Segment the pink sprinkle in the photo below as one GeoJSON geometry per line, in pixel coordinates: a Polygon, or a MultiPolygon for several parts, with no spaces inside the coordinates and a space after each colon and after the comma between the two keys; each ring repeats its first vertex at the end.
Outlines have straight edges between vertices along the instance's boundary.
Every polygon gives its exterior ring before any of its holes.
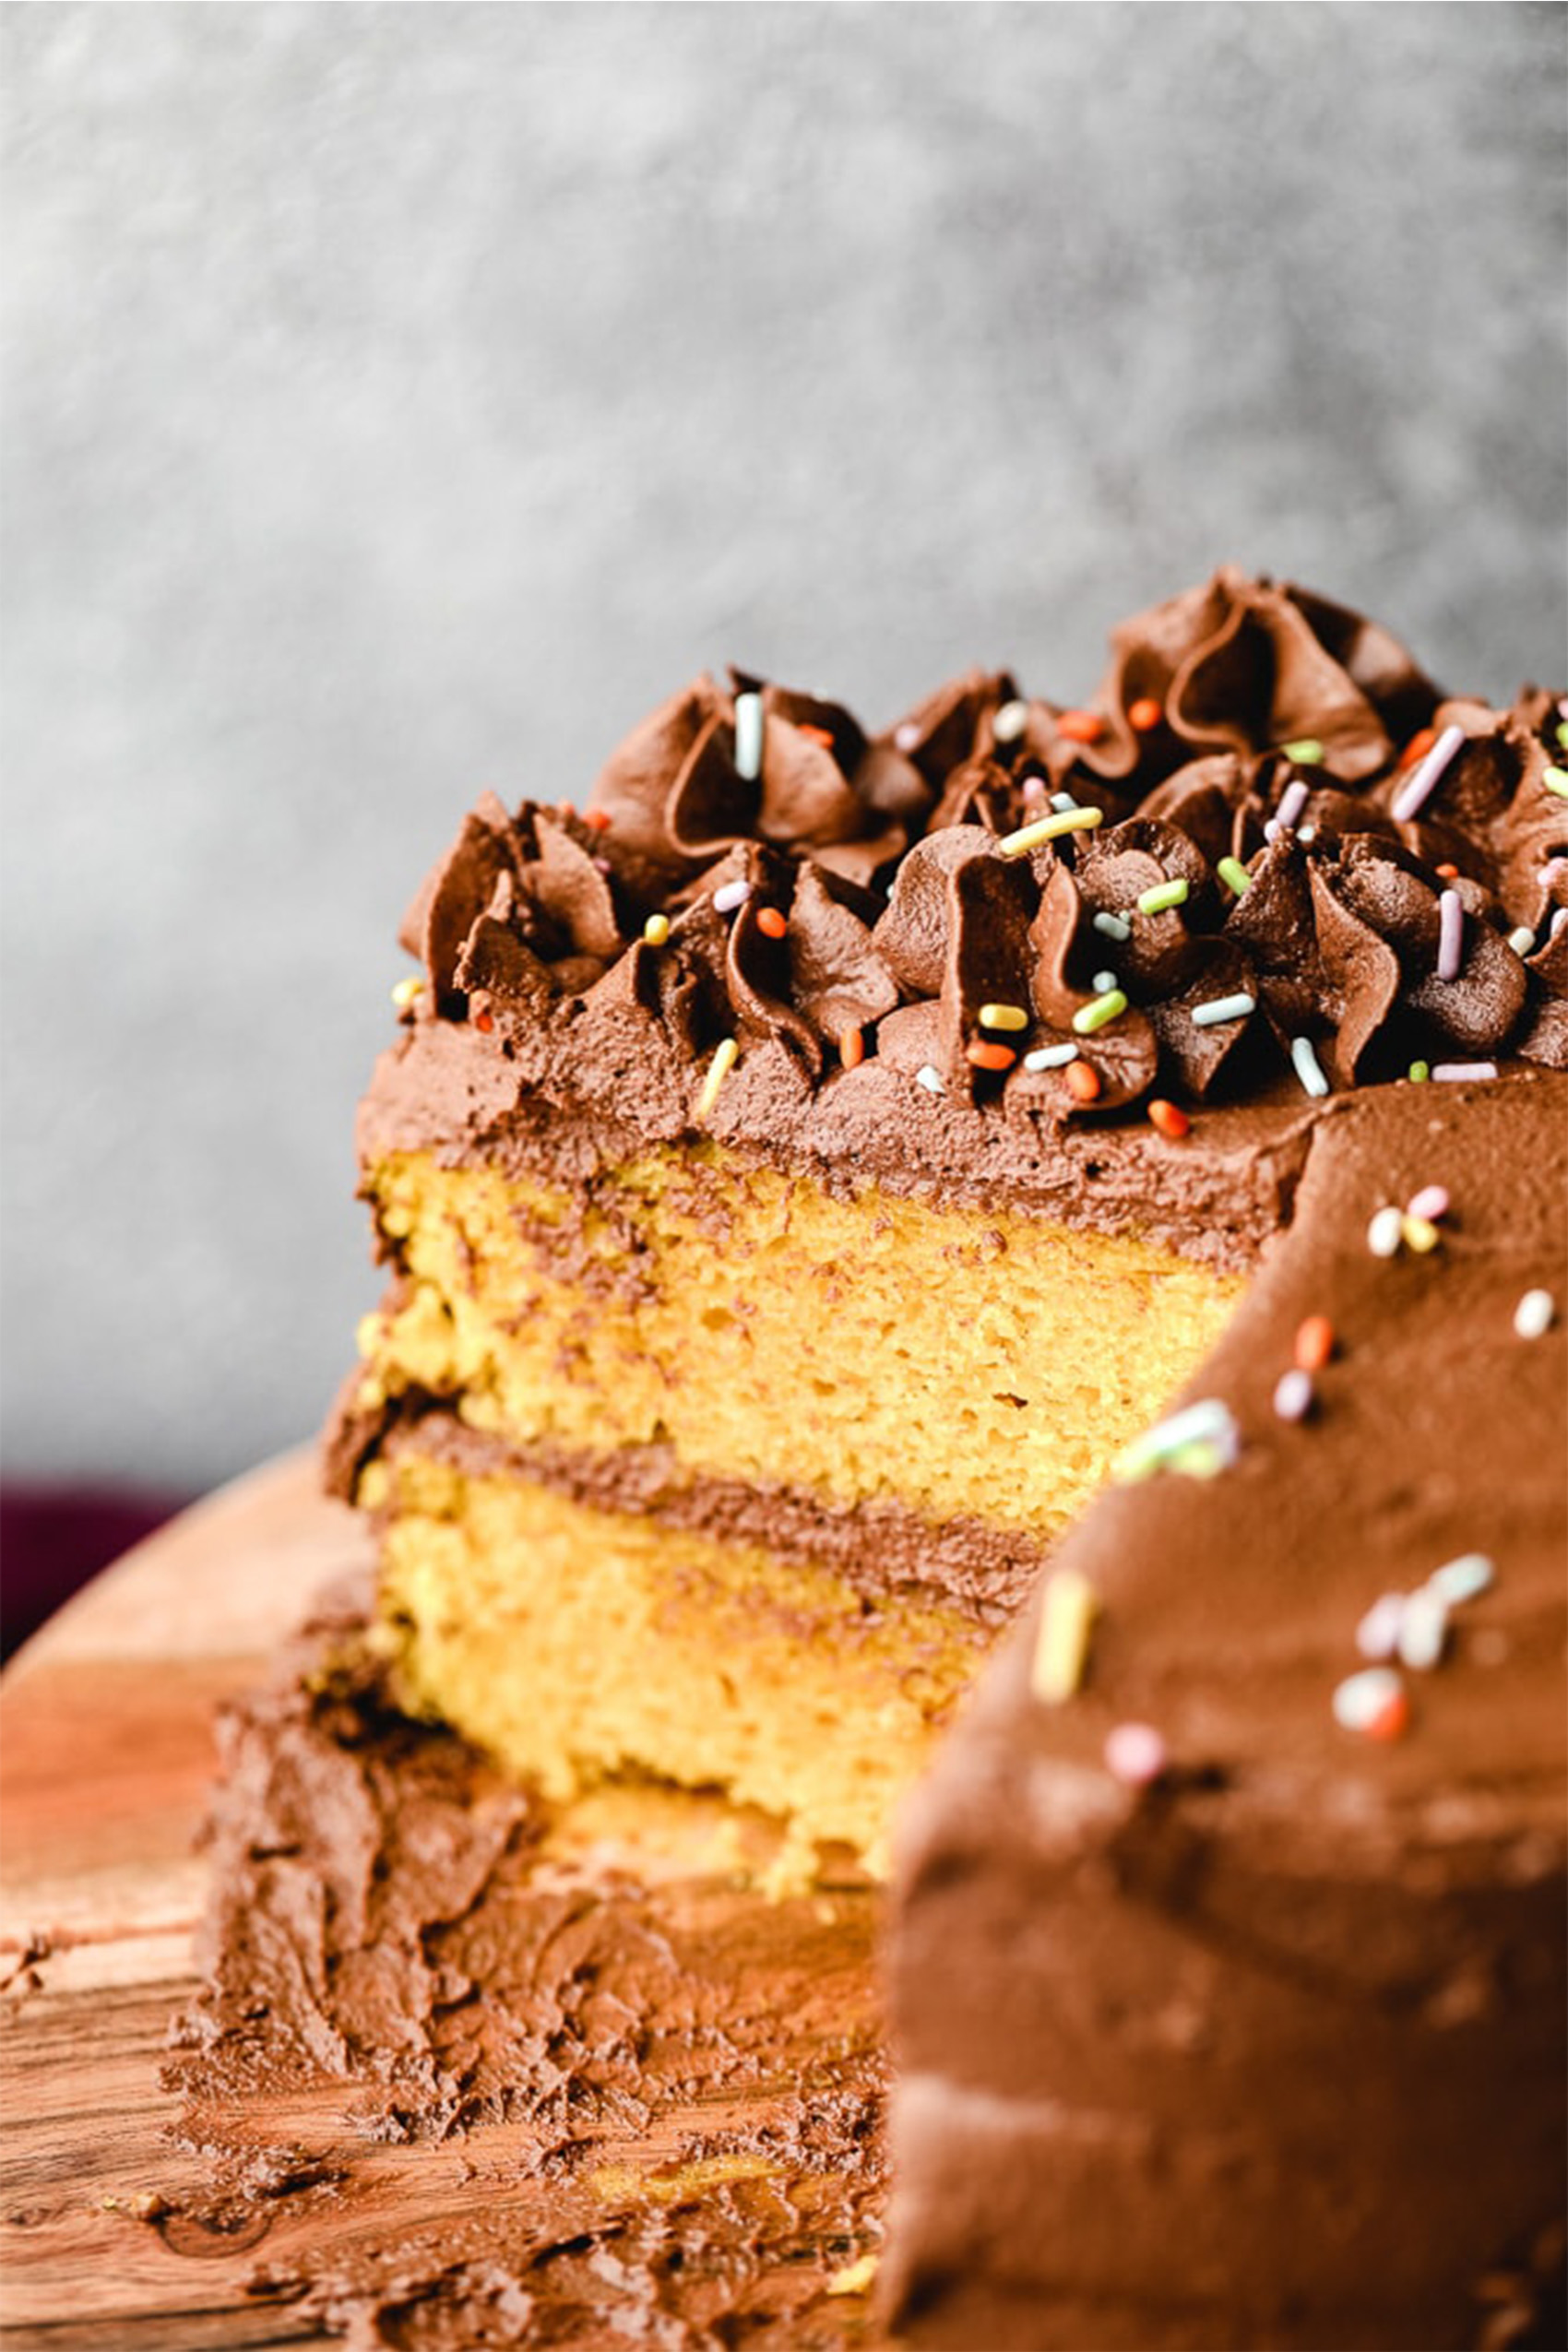
{"type": "Polygon", "coordinates": [[[1263,829],[1265,841],[1271,843],[1279,837],[1284,829],[1277,818],[1271,818],[1265,822],[1263,829]]]}
{"type": "Polygon", "coordinates": [[[1568,719],[1568,695],[1559,698],[1557,706],[1559,715],[1568,719]]]}
{"type": "Polygon", "coordinates": [[[1542,885],[1550,886],[1559,875],[1568,871],[1568,858],[1557,854],[1545,861],[1538,871],[1538,878],[1542,885]]]}
{"type": "Polygon", "coordinates": [[[1445,1188],[1438,1184],[1431,1184],[1420,1190],[1408,1204],[1407,1215],[1433,1222],[1444,1218],[1450,1206],[1450,1195],[1445,1188]]]}
{"type": "Polygon", "coordinates": [[[1356,1630],[1356,1645],[1362,1657],[1374,1661],[1386,1661],[1396,1653],[1405,1613],[1406,1596],[1396,1591],[1383,1595],[1364,1614],[1356,1630]]]}
{"type": "Polygon", "coordinates": [[[1496,1079],[1498,1073],[1497,1063],[1493,1061],[1467,1063],[1449,1063],[1434,1064],[1429,1073],[1432,1081],[1443,1083],[1454,1083],[1496,1079]]]}
{"type": "Polygon", "coordinates": [[[1447,726],[1393,802],[1391,813],[1396,821],[1403,822],[1412,819],[1423,806],[1467,739],[1463,729],[1452,724],[1447,726]]]}
{"type": "Polygon", "coordinates": [[[723,885],[713,893],[712,904],[718,912],[726,913],[734,911],[746,902],[752,893],[752,885],[746,880],[736,880],[723,885]]]}
{"type": "Polygon", "coordinates": [[[1299,778],[1292,781],[1282,796],[1277,810],[1277,822],[1282,830],[1292,829],[1309,800],[1309,786],[1299,778]]]}
{"type": "Polygon", "coordinates": [[[1107,1768],[1117,1780],[1133,1787],[1145,1787],[1158,1780],[1166,1768],[1169,1754],[1162,1736],[1153,1726],[1136,1722],[1125,1722],[1115,1727],[1106,1737],[1104,1757],[1107,1768]]]}
{"type": "Polygon", "coordinates": [[[1457,892],[1446,888],[1439,896],[1439,942],[1437,962],[1437,978],[1448,982],[1458,977],[1462,956],[1463,925],[1463,907],[1457,892]]]}
{"type": "Polygon", "coordinates": [[[906,721],[897,727],[893,737],[895,747],[899,751],[907,754],[912,751],[921,741],[921,730],[919,722],[906,721]]]}
{"type": "Polygon", "coordinates": [[[1047,799],[1047,786],[1045,778],[1036,775],[1030,775],[1025,778],[1022,789],[1025,806],[1036,807],[1047,799]]]}
{"type": "Polygon", "coordinates": [[[1276,1415],[1286,1421],[1298,1422],[1303,1420],[1311,1409],[1314,1400],[1314,1390],[1311,1375],[1303,1369],[1297,1368],[1285,1372],[1275,1387],[1273,1402],[1276,1415]]]}

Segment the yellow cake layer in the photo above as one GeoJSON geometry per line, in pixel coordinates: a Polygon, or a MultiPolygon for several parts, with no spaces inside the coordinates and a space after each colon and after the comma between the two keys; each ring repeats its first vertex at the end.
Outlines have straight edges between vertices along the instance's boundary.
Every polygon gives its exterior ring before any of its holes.
{"type": "Polygon", "coordinates": [[[802,1489],[835,1506],[893,1498],[931,1524],[969,1517],[1049,1538],[1080,1512],[1122,1442],[1152,1420],[1209,1348],[1244,1286],[1137,1238],[1091,1234],[1003,1210],[939,1209],[870,1188],[851,1202],[707,1146],[651,1153],[622,1169],[584,1223],[580,1194],[409,1153],[386,1158],[367,1176],[375,1212],[412,1280],[404,1302],[362,1327],[367,1406],[412,1387],[457,1398],[462,1420],[518,1447],[551,1443],[581,1455],[664,1443],[684,1474],[802,1489]],[[552,1265],[551,1239],[579,1244],[569,1277],[552,1265]]]}
{"type": "Polygon", "coordinates": [[[713,1787],[788,1822],[796,1855],[809,1859],[817,1841],[842,1842],[880,1870],[892,1805],[925,1765],[934,1739],[975,1674],[988,1635],[955,1605],[875,1607],[824,1567],[582,1504],[505,1472],[470,1474],[407,1447],[365,1473],[366,1497],[386,1508],[379,1615],[398,1702],[412,1714],[443,1720],[559,1800],[630,1769],[694,1788],[713,1787]]]}

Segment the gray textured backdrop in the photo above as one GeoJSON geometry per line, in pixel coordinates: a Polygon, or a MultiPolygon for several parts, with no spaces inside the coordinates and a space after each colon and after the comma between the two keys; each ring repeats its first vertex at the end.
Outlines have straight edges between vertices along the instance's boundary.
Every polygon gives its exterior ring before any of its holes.
{"type": "Polygon", "coordinates": [[[1087,690],[1111,620],[1233,555],[1372,605],[1453,681],[1496,692],[1564,667],[1564,12],[1553,6],[10,7],[5,40],[5,1442],[9,1467],[216,1480],[312,1428],[374,1293],[349,1150],[352,1104],[391,1018],[395,918],[475,790],[574,793],[625,726],[685,675],[730,657],[840,693],[877,722],[957,665],[1006,659],[1034,685],[1087,690]]]}

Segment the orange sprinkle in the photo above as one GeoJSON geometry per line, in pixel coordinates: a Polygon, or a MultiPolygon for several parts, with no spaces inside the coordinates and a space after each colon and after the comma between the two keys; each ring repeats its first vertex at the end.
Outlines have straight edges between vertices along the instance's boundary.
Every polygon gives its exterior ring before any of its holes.
{"type": "Polygon", "coordinates": [[[832,752],[834,741],[831,731],[825,728],[802,722],[798,725],[797,731],[832,752]]]}
{"type": "Polygon", "coordinates": [[[1130,724],[1137,732],[1149,732],[1160,724],[1163,715],[1161,702],[1151,696],[1143,696],[1134,701],[1128,708],[1127,717],[1130,724]]]}
{"type": "Polygon", "coordinates": [[[1103,722],[1098,714],[1083,710],[1068,710],[1059,715],[1056,724],[1059,732],[1072,741],[1090,745],[1098,741],[1103,731],[1103,722]]]}
{"type": "Polygon", "coordinates": [[[1082,1060],[1077,1060],[1064,1066],[1063,1076],[1069,1091],[1079,1103],[1087,1104],[1098,1099],[1101,1091],[1101,1082],[1098,1072],[1089,1064],[1082,1060]]]}
{"type": "Polygon", "coordinates": [[[607,831],[612,826],[612,818],[607,811],[594,806],[583,812],[583,822],[588,827],[600,832],[607,831]]]}
{"type": "Polygon", "coordinates": [[[838,1041],[840,1057],[844,1068],[850,1069],[859,1065],[864,1059],[865,1046],[863,1032],[859,1026],[848,1026],[840,1033],[838,1041]]]}
{"type": "Polygon", "coordinates": [[[1315,1314],[1304,1319],[1299,1327],[1294,1341],[1294,1363],[1301,1370],[1312,1373],[1321,1370],[1334,1356],[1336,1342],[1333,1327],[1326,1315],[1315,1314]]]}
{"type": "Polygon", "coordinates": [[[788,928],[787,919],[779,909],[770,907],[763,907],[757,912],[756,919],[757,928],[767,936],[777,940],[784,937],[788,928]]]}
{"type": "Polygon", "coordinates": [[[1402,772],[1412,766],[1432,748],[1437,739],[1437,730],[1428,727],[1420,731],[1406,744],[1397,760],[1397,771],[1402,772]]]}
{"type": "Polygon", "coordinates": [[[1452,881],[1458,878],[1458,868],[1451,862],[1437,863],[1434,869],[1435,873],[1443,879],[1452,881]]]}
{"type": "Polygon", "coordinates": [[[992,1041],[977,1039],[968,1044],[966,1050],[968,1061],[974,1066],[992,1071],[1004,1071],[1013,1066],[1016,1057],[1013,1049],[992,1041]]]}
{"type": "Polygon", "coordinates": [[[1171,1140],[1180,1140],[1190,1133],[1191,1122],[1187,1114],[1175,1104],[1166,1099],[1156,1099],[1147,1105],[1147,1115],[1151,1123],[1161,1134],[1171,1140]]]}
{"type": "Polygon", "coordinates": [[[1363,1727],[1363,1736],[1376,1740],[1391,1742],[1399,1739],[1408,1727],[1409,1719],[1409,1703],[1405,1692],[1401,1689],[1395,1693],[1382,1711],[1363,1727]]]}
{"type": "Polygon", "coordinates": [[[493,1029],[493,1016],[487,1010],[481,1009],[473,1015],[473,1025],[477,1029],[488,1033],[493,1029]]]}

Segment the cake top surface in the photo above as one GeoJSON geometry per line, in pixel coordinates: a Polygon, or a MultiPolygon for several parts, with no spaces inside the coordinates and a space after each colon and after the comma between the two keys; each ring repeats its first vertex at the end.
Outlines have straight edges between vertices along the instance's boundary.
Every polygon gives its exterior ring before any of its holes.
{"type": "MultiPolygon", "coordinates": [[[[407,1022],[478,1028],[529,1087],[587,1103],[633,1134],[781,1135],[832,1156],[848,1119],[863,1146],[896,1110],[971,1111],[1040,1138],[1130,1112],[1177,1136],[1196,1107],[1312,1100],[1360,1086],[1515,1060],[1568,1066],[1568,701],[1526,686],[1509,708],[1444,695],[1388,632],[1305,590],[1222,569],[1208,582],[1120,625],[1102,683],[1082,708],[1025,693],[1010,673],[970,671],[874,736],[837,704],[732,671],[727,684],[704,676],[653,713],[609,759],[586,808],[483,796],[410,910],[402,936],[426,967],[423,987],[400,992],[407,1022]]],[[[470,1124],[497,1116],[509,1090],[475,1088],[467,1075],[470,1124]]]]}

